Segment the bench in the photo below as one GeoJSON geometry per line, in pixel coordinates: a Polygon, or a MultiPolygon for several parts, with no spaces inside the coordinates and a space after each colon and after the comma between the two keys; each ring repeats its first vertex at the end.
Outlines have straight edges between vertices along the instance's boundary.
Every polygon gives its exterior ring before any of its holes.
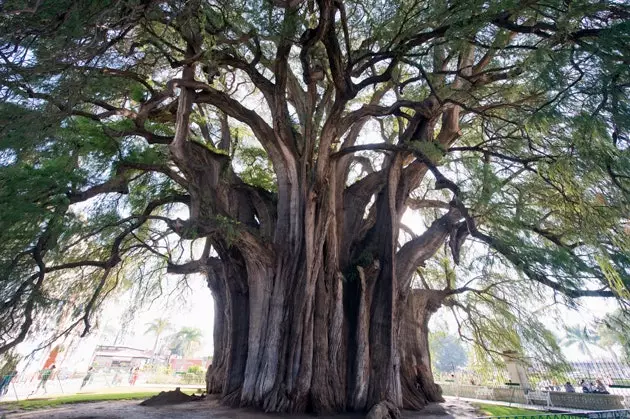
{"type": "Polygon", "coordinates": [[[550,392],[546,391],[539,391],[529,390],[525,395],[526,402],[533,405],[538,404],[544,404],[548,408],[553,406],[550,395],[550,392]],[[538,401],[540,403],[534,403],[538,401]]]}

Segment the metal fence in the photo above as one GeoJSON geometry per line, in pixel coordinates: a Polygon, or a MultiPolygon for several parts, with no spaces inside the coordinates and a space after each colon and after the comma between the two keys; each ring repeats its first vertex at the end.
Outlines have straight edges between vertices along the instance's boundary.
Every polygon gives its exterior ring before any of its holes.
{"type": "MultiPolygon", "coordinates": [[[[568,382],[574,386],[578,386],[582,380],[595,385],[597,379],[602,381],[607,388],[617,389],[630,388],[630,364],[616,361],[598,361],[576,362],[554,365],[533,360],[527,360],[527,374],[531,388],[560,391],[564,389],[564,384],[568,382]]],[[[498,367],[492,368],[484,367],[477,368],[473,367],[448,372],[436,374],[436,381],[445,382],[459,382],[473,385],[500,386],[509,382],[509,375],[505,368],[498,367]]],[[[577,387],[576,391],[581,391],[577,387]]]]}
{"type": "Polygon", "coordinates": [[[609,388],[630,388],[630,365],[626,363],[614,361],[600,361],[574,362],[553,366],[539,362],[529,362],[527,373],[531,384],[538,389],[556,387],[561,387],[566,383],[578,384],[583,380],[588,384],[601,380],[604,385],[609,388]]]}
{"type": "Polygon", "coordinates": [[[505,369],[498,368],[494,371],[486,369],[481,371],[472,369],[456,371],[436,377],[443,390],[443,395],[474,399],[543,406],[549,408],[553,407],[589,411],[606,411],[630,409],[630,365],[616,361],[578,362],[552,366],[541,362],[529,361],[526,366],[527,383],[522,386],[511,382],[505,369]]]}
{"type": "Polygon", "coordinates": [[[611,411],[605,411],[589,413],[557,413],[543,414],[525,415],[503,416],[494,416],[479,418],[480,419],[576,419],[580,418],[597,419],[630,419],[630,410],[613,410],[611,411]]]}
{"type": "Polygon", "coordinates": [[[630,410],[609,410],[604,412],[582,413],[553,413],[529,415],[503,416],[486,416],[477,419],[576,419],[580,418],[597,419],[626,419],[630,418],[630,410]]]}

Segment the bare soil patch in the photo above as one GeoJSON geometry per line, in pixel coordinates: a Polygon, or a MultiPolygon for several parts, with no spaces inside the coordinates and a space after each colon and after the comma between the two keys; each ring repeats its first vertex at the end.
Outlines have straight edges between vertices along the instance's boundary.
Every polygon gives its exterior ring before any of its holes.
{"type": "Polygon", "coordinates": [[[140,403],[141,406],[157,406],[172,405],[202,400],[204,396],[189,395],[182,392],[178,386],[175,390],[169,391],[163,391],[156,395],[140,403]]]}

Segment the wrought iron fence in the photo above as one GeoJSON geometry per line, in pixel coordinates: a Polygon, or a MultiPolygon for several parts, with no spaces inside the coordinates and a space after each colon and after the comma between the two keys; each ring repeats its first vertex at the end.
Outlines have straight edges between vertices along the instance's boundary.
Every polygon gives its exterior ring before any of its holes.
{"type": "Polygon", "coordinates": [[[461,370],[436,377],[442,387],[444,395],[483,400],[490,400],[521,404],[527,404],[571,409],[608,411],[615,410],[630,409],[630,365],[626,363],[607,361],[577,362],[553,366],[531,360],[526,367],[528,382],[521,385],[510,382],[506,370],[498,368],[494,371],[483,370],[483,374],[474,370],[461,370]]]}
{"type": "MultiPolygon", "coordinates": [[[[582,392],[582,380],[588,386],[592,386],[594,391],[598,379],[609,393],[614,394],[618,390],[623,391],[630,390],[630,364],[616,361],[600,361],[574,362],[557,365],[552,365],[534,360],[527,360],[527,372],[529,388],[538,390],[553,391],[566,391],[565,384],[569,383],[578,392],[582,392]]],[[[481,369],[471,368],[436,374],[436,381],[447,383],[457,382],[461,384],[477,385],[494,387],[509,384],[510,378],[505,368],[496,367],[492,369],[485,368],[481,369]]]]}
{"type": "Polygon", "coordinates": [[[492,416],[480,418],[478,419],[576,419],[580,418],[597,419],[630,419],[630,410],[612,410],[610,411],[604,411],[588,413],[559,413],[541,414],[525,415],[503,416],[492,416]]]}

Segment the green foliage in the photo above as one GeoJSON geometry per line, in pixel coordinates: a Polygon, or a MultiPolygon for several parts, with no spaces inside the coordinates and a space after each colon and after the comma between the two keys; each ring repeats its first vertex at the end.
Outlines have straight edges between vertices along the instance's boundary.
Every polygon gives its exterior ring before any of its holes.
{"type": "Polygon", "coordinates": [[[187,373],[191,374],[202,375],[205,373],[202,367],[198,365],[194,365],[190,367],[189,367],[187,371],[187,373]]]}
{"type": "Polygon", "coordinates": [[[236,152],[236,167],[243,181],[249,184],[263,189],[272,192],[277,192],[277,186],[274,173],[272,169],[271,163],[266,153],[262,148],[253,146],[252,147],[240,146],[236,152]]]}
{"type": "Polygon", "coordinates": [[[496,260],[493,254],[483,252],[476,248],[471,248],[464,251],[459,266],[453,266],[444,252],[440,252],[419,271],[421,278],[415,282],[414,286],[421,287],[458,289],[465,286],[475,291],[452,296],[446,303],[457,322],[462,338],[471,345],[471,367],[477,374],[490,377],[504,362],[501,354],[505,351],[517,351],[521,356],[539,361],[549,368],[565,365],[565,360],[556,337],[549,329],[549,323],[542,321],[549,316],[554,316],[554,310],[539,302],[544,299],[544,290],[510,270],[496,260]]]}
{"type": "Polygon", "coordinates": [[[19,355],[10,352],[3,354],[0,358],[0,377],[2,377],[11,374],[15,371],[17,366],[20,359],[19,355]]]}
{"type": "Polygon", "coordinates": [[[599,342],[601,346],[609,349],[613,353],[618,353],[622,359],[630,360],[630,316],[626,313],[618,310],[606,315],[597,328],[597,333],[600,338],[599,342]],[[621,352],[617,351],[621,347],[621,352]]]}
{"type": "Polygon", "coordinates": [[[162,334],[170,328],[171,326],[170,322],[166,319],[157,319],[152,322],[147,324],[147,328],[144,334],[154,334],[158,336],[162,334]]]}

